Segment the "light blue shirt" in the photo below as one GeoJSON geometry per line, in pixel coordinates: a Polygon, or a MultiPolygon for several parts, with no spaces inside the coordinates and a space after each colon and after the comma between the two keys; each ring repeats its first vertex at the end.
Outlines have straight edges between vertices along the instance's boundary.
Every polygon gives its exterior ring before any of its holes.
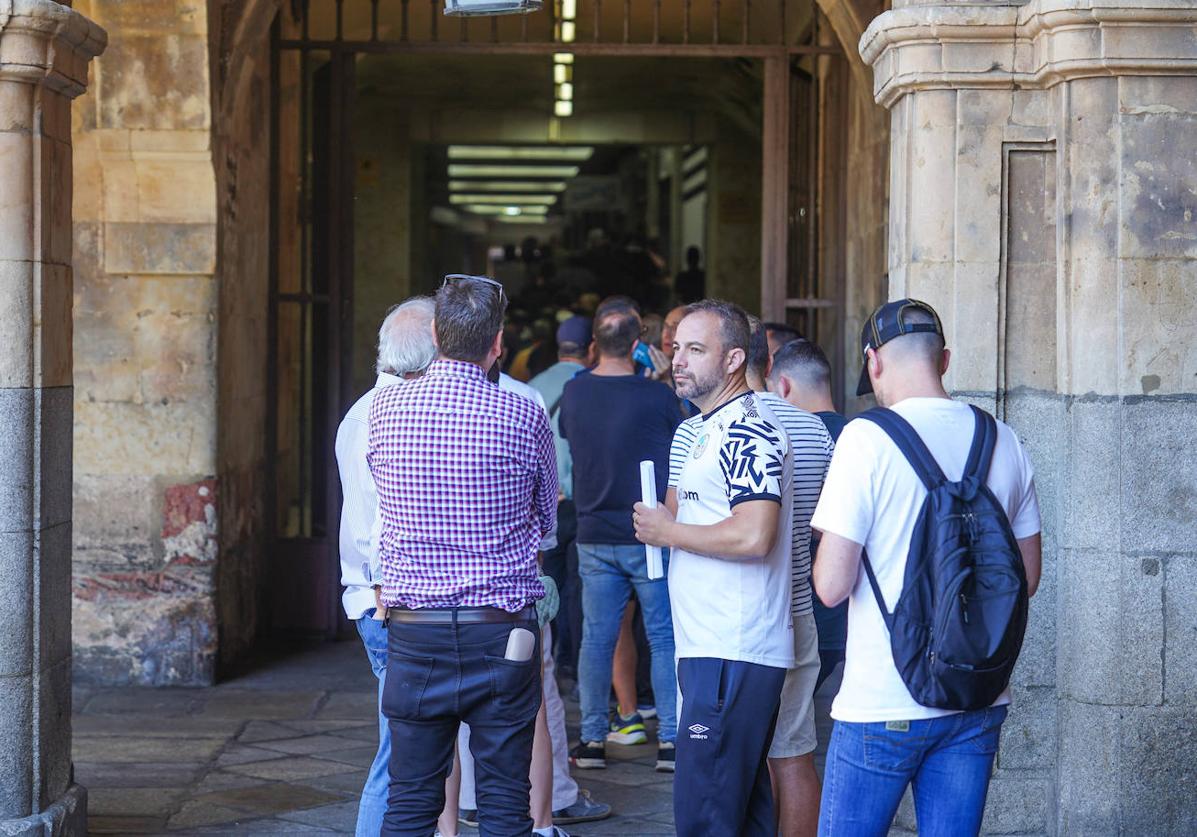
{"type": "Polygon", "coordinates": [[[558,420],[560,413],[558,408],[564,387],[569,381],[586,368],[581,364],[570,361],[560,361],[533,378],[528,384],[538,391],[548,405],[552,405],[549,418],[554,437],[559,485],[565,499],[573,499],[572,458],[568,443],[561,434],[558,420]]]}

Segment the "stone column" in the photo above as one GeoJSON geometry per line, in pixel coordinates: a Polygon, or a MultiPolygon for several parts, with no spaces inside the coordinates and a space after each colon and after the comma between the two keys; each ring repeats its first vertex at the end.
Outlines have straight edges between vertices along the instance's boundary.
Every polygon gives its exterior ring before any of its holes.
{"type": "Polygon", "coordinates": [[[990,833],[1191,834],[1197,832],[1197,799],[1190,791],[1197,754],[1197,547],[1193,538],[1197,496],[1197,185],[1197,8],[1188,0],[1039,0],[965,5],[898,1],[865,31],[860,50],[873,69],[875,98],[891,110],[890,295],[930,300],[943,314],[954,353],[949,388],[996,411],[1016,428],[1031,452],[1044,516],[1045,573],[1014,684],[1015,704],[1004,731],[984,829],[990,833]]]}
{"type": "Polygon", "coordinates": [[[71,516],[72,374],[71,339],[72,282],[70,101],[86,88],[88,61],[106,45],[103,31],[70,8],[48,0],[0,0],[0,328],[4,343],[0,355],[0,533],[0,835],[86,833],[86,795],[71,779],[71,516]]]}

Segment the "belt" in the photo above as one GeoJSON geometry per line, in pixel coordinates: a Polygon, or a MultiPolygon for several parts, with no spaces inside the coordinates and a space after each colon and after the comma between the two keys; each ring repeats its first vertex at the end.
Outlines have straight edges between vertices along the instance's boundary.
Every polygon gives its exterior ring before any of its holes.
{"type": "Polygon", "coordinates": [[[535,606],[528,606],[521,610],[513,613],[494,607],[433,608],[412,610],[395,608],[387,609],[387,620],[406,623],[443,624],[463,624],[504,623],[526,621],[533,621],[537,618],[535,606]]]}

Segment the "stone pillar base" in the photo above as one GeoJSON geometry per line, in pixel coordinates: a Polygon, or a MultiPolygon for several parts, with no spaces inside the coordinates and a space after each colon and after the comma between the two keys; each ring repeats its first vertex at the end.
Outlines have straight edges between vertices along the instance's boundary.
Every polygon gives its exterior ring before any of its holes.
{"type": "Polygon", "coordinates": [[[0,837],[87,837],[87,793],[83,786],[72,784],[60,798],[39,813],[25,818],[0,820],[0,837]]]}

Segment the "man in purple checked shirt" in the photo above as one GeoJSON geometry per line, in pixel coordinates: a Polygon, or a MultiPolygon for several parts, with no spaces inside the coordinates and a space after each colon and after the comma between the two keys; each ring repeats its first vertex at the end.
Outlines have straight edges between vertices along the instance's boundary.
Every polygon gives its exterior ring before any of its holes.
{"type": "Polygon", "coordinates": [[[378,490],[381,527],[382,602],[388,607],[389,650],[382,705],[391,733],[390,789],[382,836],[428,837],[444,804],[444,781],[451,768],[458,724],[469,723],[475,763],[480,824],[484,834],[529,835],[529,772],[534,725],[541,698],[539,634],[534,603],[544,595],[535,559],[542,536],[554,531],[558,489],[553,438],[545,413],[529,400],[497,388],[485,375],[501,352],[503,319],[507,302],[501,286],[486,277],[450,275],[436,295],[433,327],[439,355],[422,378],[378,392],[371,408],[367,459],[378,490]]]}

